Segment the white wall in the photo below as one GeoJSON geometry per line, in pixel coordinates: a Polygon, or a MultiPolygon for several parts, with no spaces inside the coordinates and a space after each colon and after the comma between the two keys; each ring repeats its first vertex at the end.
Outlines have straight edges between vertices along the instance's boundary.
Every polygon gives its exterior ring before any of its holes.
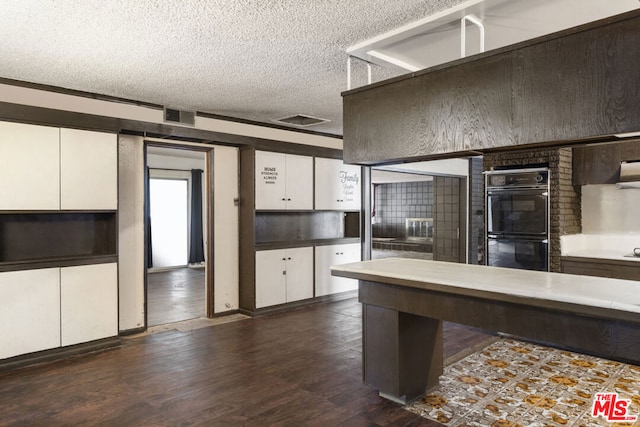
{"type": "Polygon", "coordinates": [[[239,149],[232,147],[216,146],[214,150],[214,250],[214,313],[218,313],[239,309],[239,212],[235,202],[239,195],[239,149]]]}
{"type": "Polygon", "coordinates": [[[587,234],[640,233],[640,189],[617,189],[615,185],[587,185],[582,187],[582,233],[587,234]]]}
{"type": "Polygon", "coordinates": [[[140,328],[144,326],[144,277],[145,273],[144,246],[144,142],[141,137],[121,135],[119,139],[119,210],[118,223],[119,231],[118,242],[119,262],[119,329],[124,330],[140,328]]]}

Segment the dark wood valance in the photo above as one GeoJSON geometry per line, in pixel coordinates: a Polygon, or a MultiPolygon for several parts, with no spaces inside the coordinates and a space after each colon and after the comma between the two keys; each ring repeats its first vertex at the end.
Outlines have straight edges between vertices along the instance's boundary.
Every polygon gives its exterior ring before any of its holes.
{"type": "Polygon", "coordinates": [[[343,93],[344,115],[344,160],[349,163],[372,164],[402,160],[415,160],[462,155],[468,153],[533,145],[559,145],[577,141],[606,140],[616,134],[640,131],[640,9],[511,46],[477,55],[343,93]]]}

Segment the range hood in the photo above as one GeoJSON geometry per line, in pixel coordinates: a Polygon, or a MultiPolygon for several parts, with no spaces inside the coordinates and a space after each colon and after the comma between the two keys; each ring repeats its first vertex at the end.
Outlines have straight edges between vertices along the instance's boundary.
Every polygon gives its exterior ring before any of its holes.
{"type": "Polygon", "coordinates": [[[635,188],[640,189],[640,161],[622,161],[620,167],[620,176],[616,186],[618,189],[622,189],[635,188]]]}

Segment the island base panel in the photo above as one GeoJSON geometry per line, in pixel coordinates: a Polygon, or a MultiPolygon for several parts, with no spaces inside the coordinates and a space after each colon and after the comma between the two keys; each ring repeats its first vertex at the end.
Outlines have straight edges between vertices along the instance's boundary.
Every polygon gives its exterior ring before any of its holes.
{"type": "Polygon", "coordinates": [[[363,340],[364,350],[363,354],[364,382],[377,389],[382,397],[403,404],[410,402],[424,395],[426,391],[438,385],[439,376],[443,374],[443,324],[441,320],[401,312],[368,304],[363,304],[363,340]]]}

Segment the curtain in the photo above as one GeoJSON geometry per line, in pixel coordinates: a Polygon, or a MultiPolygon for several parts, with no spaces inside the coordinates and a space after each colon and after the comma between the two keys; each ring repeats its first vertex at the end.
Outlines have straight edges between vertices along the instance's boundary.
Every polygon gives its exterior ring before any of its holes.
{"type": "Polygon", "coordinates": [[[147,166],[146,175],[146,183],[145,185],[146,189],[144,197],[145,197],[145,207],[146,229],[147,251],[146,268],[153,268],[152,245],[151,227],[150,208],[150,170],[147,166]]]}
{"type": "Polygon", "coordinates": [[[204,256],[203,233],[202,206],[202,175],[203,171],[199,169],[192,169],[191,172],[192,176],[191,207],[190,249],[189,252],[189,263],[192,264],[203,262],[205,260],[204,256]]]}

